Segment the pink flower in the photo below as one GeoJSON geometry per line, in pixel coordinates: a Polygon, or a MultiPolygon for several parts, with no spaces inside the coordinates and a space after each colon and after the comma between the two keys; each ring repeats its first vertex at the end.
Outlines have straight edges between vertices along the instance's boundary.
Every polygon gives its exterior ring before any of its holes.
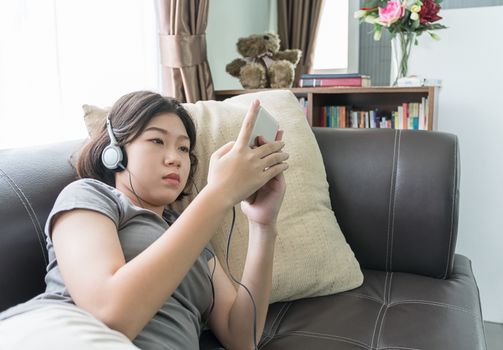
{"type": "Polygon", "coordinates": [[[394,23],[402,17],[404,10],[399,0],[391,0],[386,5],[386,7],[382,8],[380,6],[378,10],[379,16],[378,22],[387,27],[394,23]]]}

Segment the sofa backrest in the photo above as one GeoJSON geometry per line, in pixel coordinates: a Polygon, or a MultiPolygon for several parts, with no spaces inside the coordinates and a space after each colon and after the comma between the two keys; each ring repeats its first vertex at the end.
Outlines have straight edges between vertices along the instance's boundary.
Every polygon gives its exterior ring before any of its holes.
{"type": "Polygon", "coordinates": [[[379,129],[340,129],[314,128],[315,134],[322,153],[329,183],[331,202],[340,227],[362,267],[377,270],[415,273],[438,278],[447,278],[452,269],[457,234],[459,190],[459,153],[457,136],[447,133],[428,131],[379,129]]]}
{"type": "MultiPolygon", "coordinates": [[[[451,273],[457,233],[459,185],[459,153],[457,139],[454,135],[437,132],[313,128],[314,132],[323,155],[333,208],[343,233],[363,268],[416,273],[445,279],[451,273]]],[[[79,140],[38,147],[0,150],[0,311],[34,296],[43,291],[47,257],[44,232],[45,221],[59,192],[77,177],[69,159],[84,142],[79,140]]]]}
{"type": "Polygon", "coordinates": [[[36,147],[0,150],[0,311],[34,296],[41,292],[45,289],[44,279],[47,262],[46,242],[44,232],[44,225],[49,213],[58,194],[65,186],[77,177],[70,163],[70,156],[83,144],[81,140],[36,147]]]}

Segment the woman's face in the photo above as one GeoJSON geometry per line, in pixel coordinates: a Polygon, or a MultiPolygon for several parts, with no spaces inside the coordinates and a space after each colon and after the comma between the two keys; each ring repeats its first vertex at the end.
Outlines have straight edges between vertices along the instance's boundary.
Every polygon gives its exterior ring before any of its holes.
{"type": "Polygon", "coordinates": [[[165,205],[174,202],[186,186],[191,164],[189,154],[191,144],[185,128],[181,120],[175,113],[163,113],[151,119],[142,134],[133,141],[125,145],[128,161],[126,170],[116,174],[116,187],[128,196],[135,204],[154,211],[161,215],[165,205]],[[140,197],[142,203],[138,203],[136,196],[140,197]],[[131,176],[132,188],[131,188],[129,176],[131,176]]]}

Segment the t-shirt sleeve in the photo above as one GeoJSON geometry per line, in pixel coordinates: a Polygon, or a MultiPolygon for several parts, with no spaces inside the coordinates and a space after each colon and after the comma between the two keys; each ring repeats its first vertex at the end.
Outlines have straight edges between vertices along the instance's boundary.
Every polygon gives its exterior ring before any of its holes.
{"type": "Polygon", "coordinates": [[[98,212],[110,218],[118,228],[120,222],[121,212],[119,202],[116,196],[113,192],[113,188],[96,180],[86,179],[82,179],[71,183],[64,188],[58,196],[46,222],[45,229],[46,235],[50,238],[52,237],[53,219],[59,214],[63,212],[75,209],[86,209],[98,212]]]}
{"type": "Polygon", "coordinates": [[[205,248],[204,248],[202,253],[206,260],[207,261],[208,261],[213,258],[216,258],[216,256],[213,248],[211,242],[208,242],[208,243],[205,248]]]}

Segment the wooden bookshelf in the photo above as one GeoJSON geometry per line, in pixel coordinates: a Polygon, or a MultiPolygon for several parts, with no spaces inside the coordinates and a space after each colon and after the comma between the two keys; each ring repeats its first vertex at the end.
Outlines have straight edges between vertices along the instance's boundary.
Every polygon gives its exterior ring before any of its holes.
{"type": "MultiPolygon", "coordinates": [[[[427,106],[428,115],[427,130],[437,130],[436,106],[438,91],[438,87],[375,87],[355,88],[328,87],[324,88],[293,88],[289,89],[299,98],[304,97],[307,101],[307,111],[306,116],[310,126],[319,126],[319,120],[322,107],[326,105],[331,105],[350,106],[356,110],[365,110],[378,109],[381,111],[390,113],[397,110],[397,107],[403,103],[412,103],[416,102],[420,103],[423,97],[427,98],[428,103],[427,106]]],[[[223,90],[215,91],[216,96],[216,100],[223,100],[227,98],[241,94],[262,91],[266,91],[271,89],[250,89],[248,90],[223,90]]]]}

